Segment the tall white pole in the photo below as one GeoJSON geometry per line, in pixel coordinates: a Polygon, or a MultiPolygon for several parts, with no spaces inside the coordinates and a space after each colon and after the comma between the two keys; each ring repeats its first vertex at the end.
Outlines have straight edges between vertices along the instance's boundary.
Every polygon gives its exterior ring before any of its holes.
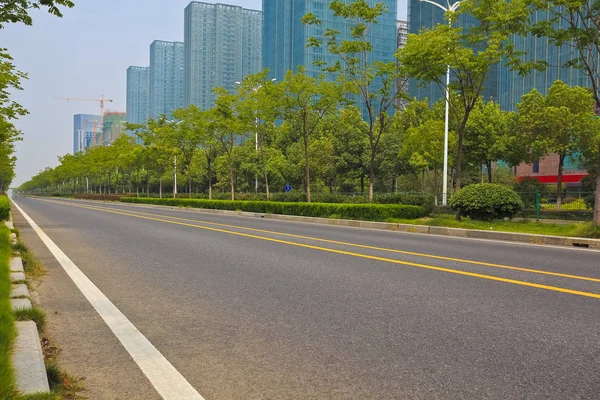
{"type": "MultiPolygon", "coordinates": [[[[449,91],[450,77],[450,64],[447,67],[445,95],[446,97],[445,122],[444,145],[444,152],[443,175],[443,181],[442,204],[443,206],[447,206],[448,182],[448,153],[449,131],[449,109],[450,95],[449,91]]],[[[449,17],[449,24],[451,27],[451,20],[449,17]]]]}
{"type": "MultiPolygon", "coordinates": [[[[255,120],[255,151],[257,154],[258,150],[258,127],[259,121],[258,116],[255,120]]],[[[258,175],[256,175],[255,178],[255,193],[258,193],[258,175]]]]}

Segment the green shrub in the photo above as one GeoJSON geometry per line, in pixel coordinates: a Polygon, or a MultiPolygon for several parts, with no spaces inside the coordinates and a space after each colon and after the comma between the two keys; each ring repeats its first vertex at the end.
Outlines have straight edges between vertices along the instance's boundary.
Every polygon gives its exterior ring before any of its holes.
{"type": "Polygon", "coordinates": [[[10,203],[7,195],[0,195],[0,220],[8,220],[10,217],[10,203]]]}
{"type": "Polygon", "coordinates": [[[219,200],[187,199],[167,199],[124,197],[122,201],[128,203],[138,203],[198,208],[251,212],[329,218],[332,214],[346,219],[381,221],[391,218],[413,219],[422,217],[426,215],[424,208],[420,206],[397,204],[356,204],[289,202],[261,201],[241,201],[219,200]]]}
{"type": "Polygon", "coordinates": [[[450,200],[449,205],[456,211],[458,216],[467,216],[473,219],[480,220],[489,220],[505,218],[511,218],[518,212],[523,209],[523,203],[515,191],[505,186],[496,184],[474,184],[465,187],[454,195],[450,200]]]}
{"type": "Polygon", "coordinates": [[[524,207],[529,208],[534,208],[536,203],[536,192],[539,190],[540,196],[544,196],[548,188],[542,183],[538,180],[534,178],[526,176],[522,178],[513,185],[513,189],[517,192],[524,204],[524,207]]]}

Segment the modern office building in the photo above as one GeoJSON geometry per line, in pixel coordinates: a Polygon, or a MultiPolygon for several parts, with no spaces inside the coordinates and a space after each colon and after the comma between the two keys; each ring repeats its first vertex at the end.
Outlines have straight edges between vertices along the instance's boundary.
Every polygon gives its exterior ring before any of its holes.
{"type": "Polygon", "coordinates": [[[73,140],[73,155],[84,151],[92,146],[92,142],[94,130],[94,124],[100,124],[100,116],[87,114],[76,114],[74,117],[73,140]]]}
{"type": "Polygon", "coordinates": [[[211,108],[214,104],[215,97],[213,91],[214,87],[222,87],[229,91],[233,91],[237,82],[241,81],[246,75],[261,72],[261,47],[262,15],[260,11],[246,9],[238,6],[222,4],[213,4],[193,1],[185,8],[184,33],[185,52],[184,93],[184,106],[193,104],[203,109],[211,108]]]}
{"type": "MultiPolygon", "coordinates": [[[[316,60],[330,65],[340,60],[338,55],[329,53],[325,46],[318,48],[311,47],[307,49],[307,42],[310,37],[314,37],[324,39],[324,31],[330,27],[340,32],[339,40],[349,40],[352,23],[340,17],[335,17],[329,7],[330,1],[316,0],[293,1],[263,0],[263,40],[262,59],[263,67],[269,69],[269,78],[283,80],[286,72],[290,70],[297,71],[298,66],[304,66],[308,74],[314,77],[323,74],[322,68],[313,64],[316,60]],[[319,26],[304,26],[300,19],[309,12],[314,14],[323,23],[319,26]]],[[[394,55],[397,50],[397,0],[367,0],[372,5],[383,1],[389,12],[385,13],[378,19],[378,23],[372,25],[369,34],[369,40],[373,47],[370,62],[377,60],[387,62],[394,60],[394,55]]],[[[335,80],[335,75],[327,74],[327,80],[335,80]]]]}
{"type": "MultiPolygon", "coordinates": [[[[520,75],[504,65],[500,70],[500,89],[499,103],[504,110],[511,111],[515,110],[523,95],[528,93],[534,88],[545,95],[552,84],[557,80],[561,80],[570,86],[579,86],[586,87],[591,86],[589,77],[579,69],[571,66],[565,66],[566,63],[575,58],[579,58],[578,52],[573,46],[567,45],[560,47],[551,45],[547,37],[515,36],[513,39],[515,50],[524,53],[523,61],[545,61],[548,65],[544,71],[533,71],[526,75],[520,75]]],[[[551,18],[548,12],[538,11],[531,16],[532,22],[542,22],[551,18]]],[[[600,65],[596,67],[600,70],[600,65]]]]}
{"type": "Polygon", "coordinates": [[[156,118],[163,114],[170,116],[172,112],[184,106],[183,96],[184,86],[184,44],[181,42],[175,42],[161,41],[157,40],[152,43],[150,47],[149,90],[149,118],[156,118]]]}
{"type": "MultiPolygon", "coordinates": [[[[403,48],[406,44],[408,36],[409,30],[409,25],[408,21],[397,20],[397,48],[399,49],[403,48]]],[[[397,90],[406,93],[408,92],[408,82],[403,79],[399,79],[397,83],[397,90]]],[[[407,101],[399,98],[396,101],[396,107],[399,109],[404,109],[408,103],[407,101]]]]}
{"type": "MultiPolygon", "coordinates": [[[[339,60],[338,56],[328,52],[326,48],[306,48],[307,40],[311,37],[323,38],[324,31],[329,27],[340,31],[339,40],[348,39],[351,23],[340,17],[334,17],[333,12],[329,8],[329,1],[316,0],[294,1],[263,0],[263,37],[262,60],[263,67],[269,69],[270,78],[283,79],[285,74],[289,70],[296,71],[298,66],[303,65],[311,75],[316,76],[322,73],[321,69],[313,64],[317,60],[332,64],[339,60]],[[322,26],[304,26],[300,19],[310,12],[322,21],[322,26]]],[[[389,11],[383,14],[372,27],[369,37],[374,49],[372,55],[374,60],[389,61],[393,60],[397,48],[396,44],[397,30],[397,4],[395,0],[383,0],[389,11]]],[[[381,1],[369,0],[373,4],[381,1]]]]}
{"type": "Polygon", "coordinates": [[[109,111],[105,113],[103,120],[103,127],[101,135],[97,135],[96,141],[96,145],[101,146],[110,146],[120,136],[125,132],[126,113],[124,112],[109,111]]]}
{"type": "MultiPolygon", "coordinates": [[[[414,34],[418,34],[421,30],[434,27],[438,24],[448,24],[444,17],[444,11],[438,7],[420,0],[408,0],[409,29],[409,33],[414,34]]],[[[411,80],[409,84],[409,94],[411,98],[416,98],[419,100],[427,99],[433,103],[445,97],[443,91],[435,84],[422,85],[417,81],[411,80]]],[[[498,100],[499,83],[498,78],[500,65],[495,65],[489,70],[484,86],[482,97],[487,100],[493,99],[498,100]]],[[[472,17],[467,15],[460,15],[458,20],[453,26],[460,26],[467,29],[478,22],[472,17]]],[[[437,0],[440,4],[445,6],[447,4],[442,0],[437,0]]]]}
{"type": "Polygon", "coordinates": [[[149,118],[149,77],[150,71],[149,67],[130,66],[127,70],[126,112],[127,122],[137,124],[145,123],[149,118]]]}

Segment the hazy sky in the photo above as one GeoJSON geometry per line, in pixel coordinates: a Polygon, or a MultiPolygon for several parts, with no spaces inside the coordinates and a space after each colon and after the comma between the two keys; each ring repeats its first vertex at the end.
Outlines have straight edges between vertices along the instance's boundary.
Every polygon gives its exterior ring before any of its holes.
{"type": "MultiPolygon", "coordinates": [[[[124,111],[126,103],[126,68],[131,65],[148,66],[149,46],[153,40],[183,41],[183,10],[190,0],[75,0],[76,7],[65,11],[64,18],[59,19],[42,12],[33,12],[34,26],[11,25],[0,31],[1,47],[6,47],[14,58],[17,68],[29,74],[29,80],[24,83],[24,91],[16,93],[14,98],[29,110],[31,114],[16,122],[17,127],[23,131],[25,139],[17,144],[17,176],[12,185],[16,187],[47,166],[55,167],[58,163],[57,156],[72,152],[73,115],[80,113],[99,114],[98,102],[69,102],[53,99],[53,97],[89,97],[96,98],[103,94],[114,103],[107,103],[106,109],[124,111]]],[[[204,0],[210,2],[228,3],[261,10],[262,0],[204,0]]],[[[399,18],[405,19],[407,12],[407,0],[398,0],[399,18]]]]}

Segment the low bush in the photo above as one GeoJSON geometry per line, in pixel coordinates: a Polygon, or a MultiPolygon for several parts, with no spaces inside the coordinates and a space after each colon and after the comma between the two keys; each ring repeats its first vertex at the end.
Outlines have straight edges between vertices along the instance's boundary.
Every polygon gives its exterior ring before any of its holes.
{"type": "Polygon", "coordinates": [[[7,195],[0,195],[0,219],[1,221],[6,220],[8,220],[10,216],[10,203],[7,195]]]}
{"type": "Polygon", "coordinates": [[[524,207],[523,202],[514,190],[502,185],[485,183],[487,184],[475,184],[467,186],[455,194],[451,199],[449,204],[457,213],[458,217],[467,216],[472,219],[489,221],[494,219],[511,218],[524,207]]]}
{"type": "Polygon", "coordinates": [[[264,201],[235,201],[192,199],[166,199],[125,197],[120,200],[127,203],[138,203],[212,209],[278,214],[329,218],[334,215],[339,218],[360,220],[381,221],[391,218],[401,218],[410,219],[422,217],[426,215],[424,208],[420,206],[399,204],[357,204],[286,202],[264,201]]]}

